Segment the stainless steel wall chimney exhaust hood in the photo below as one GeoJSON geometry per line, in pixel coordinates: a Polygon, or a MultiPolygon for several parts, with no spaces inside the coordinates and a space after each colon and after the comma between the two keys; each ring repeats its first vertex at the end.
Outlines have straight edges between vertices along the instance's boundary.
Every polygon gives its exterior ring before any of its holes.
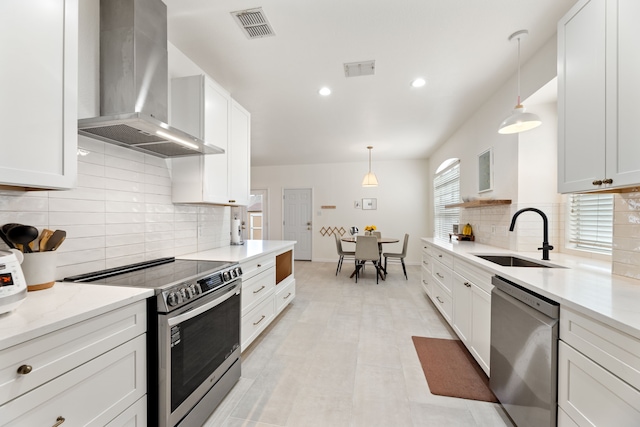
{"type": "Polygon", "coordinates": [[[78,123],[78,134],[87,136],[163,158],[223,153],[224,149],[211,145],[206,145],[203,140],[168,125],[168,70],[167,47],[167,9],[162,0],[100,0],[100,117],[80,119],[78,123]]]}

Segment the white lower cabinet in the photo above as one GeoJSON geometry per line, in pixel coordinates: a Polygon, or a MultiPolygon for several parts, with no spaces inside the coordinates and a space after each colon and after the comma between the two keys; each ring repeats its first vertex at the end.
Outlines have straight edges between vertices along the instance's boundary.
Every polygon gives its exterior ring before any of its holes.
{"type": "Polygon", "coordinates": [[[242,301],[241,336],[241,351],[246,350],[251,343],[256,339],[273,320],[295,297],[295,280],[293,272],[293,249],[288,249],[280,253],[272,253],[239,262],[243,272],[241,297],[242,301]]]}
{"type": "Polygon", "coordinates": [[[131,305],[42,336],[2,351],[0,371],[3,377],[2,398],[0,408],[0,426],[52,426],[63,421],[68,425],[104,426],[131,425],[127,419],[146,420],[146,406],[144,402],[146,394],[146,303],[142,301],[131,305]],[[122,423],[115,421],[127,411],[122,423]]]}
{"type": "Polygon", "coordinates": [[[265,299],[256,307],[247,314],[242,316],[241,329],[241,351],[244,351],[258,336],[269,324],[275,316],[274,298],[270,297],[265,299]]]}
{"type": "Polygon", "coordinates": [[[558,356],[559,361],[558,386],[558,405],[577,426],[599,426],[636,427],[640,425],[640,391],[631,386],[562,341],[560,341],[558,356]]]}
{"type": "Polygon", "coordinates": [[[291,276],[289,279],[278,283],[275,296],[275,302],[276,314],[279,314],[295,297],[295,279],[291,276]]]}
{"type": "Polygon", "coordinates": [[[449,324],[487,375],[489,375],[490,359],[491,304],[491,291],[493,287],[491,283],[491,273],[453,256],[453,254],[441,248],[424,243],[423,248],[422,259],[422,287],[449,324]]]}
{"type": "Polygon", "coordinates": [[[561,308],[560,323],[560,339],[558,355],[558,405],[573,424],[564,419],[562,425],[592,426],[640,426],[640,340],[568,308],[561,308]]]}

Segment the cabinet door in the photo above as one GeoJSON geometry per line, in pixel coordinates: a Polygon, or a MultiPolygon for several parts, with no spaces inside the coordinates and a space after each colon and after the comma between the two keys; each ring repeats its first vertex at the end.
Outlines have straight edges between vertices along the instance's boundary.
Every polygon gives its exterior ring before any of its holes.
{"type": "Polygon", "coordinates": [[[0,158],[0,186],[6,185],[30,188],[57,189],[67,189],[75,186],[77,171],[77,53],[78,5],[77,0],[36,0],[32,1],[0,1],[0,57],[2,61],[0,68],[0,114],[2,118],[2,154],[0,158]]]}
{"type": "Polygon", "coordinates": [[[637,79],[640,74],[640,57],[637,52],[640,41],[640,27],[637,22],[640,15],[640,3],[636,0],[621,0],[607,3],[609,9],[607,13],[607,27],[618,31],[608,33],[607,44],[607,93],[609,98],[607,106],[607,129],[606,178],[611,179],[613,187],[633,185],[640,183],[640,130],[637,125],[639,113],[638,102],[640,95],[640,84],[637,79]]]}
{"type": "Polygon", "coordinates": [[[0,406],[0,422],[2,426],[52,426],[63,417],[66,421],[65,425],[78,426],[104,426],[146,394],[146,335],[143,334],[90,361],[18,398],[0,406]]]}
{"type": "Polygon", "coordinates": [[[488,376],[490,372],[490,346],[491,324],[491,295],[473,284],[471,291],[471,304],[472,308],[471,329],[471,352],[488,376]]]}
{"type": "Polygon", "coordinates": [[[560,340],[558,350],[558,404],[575,423],[580,426],[606,426],[635,427],[640,425],[640,392],[565,343],[560,340]]]}
{"type": "Polygon", "coordinates": [[[204,78],[204,138],[206,142],[217,146],[225,150],[224,154],[204,156],[204,183],[203,194],[205,202],[227,204],[229,199],[228,194],[229,190],[228,185],[229,127],[230,96],[227,92],[210,79],[204,78]]]}
{"type": "Polygon", "coordinates": [[[559,21],[558,30],[558,191],[562,193],[594,190],[593,181],[606,179],[604,160],[606,134],[605,119],[606,115],[605,68],[605,38],[606,26],[605,14],[606,2],[594,0],[581,0],[559,21]]]}
{"type": "Polygon", "coordinates": [[[234,100],[231,101],[231,116],[229,158],[229,204],[248,206],[250,189],[250,114],[234,100]]]}
{"type": "Polygon", "coordinates": [[[458,274],[454,273],[453,284],[453,327],[459,337],[468,347],[471,342],[471,328],[472,304],[471,283],[458,274]]]}

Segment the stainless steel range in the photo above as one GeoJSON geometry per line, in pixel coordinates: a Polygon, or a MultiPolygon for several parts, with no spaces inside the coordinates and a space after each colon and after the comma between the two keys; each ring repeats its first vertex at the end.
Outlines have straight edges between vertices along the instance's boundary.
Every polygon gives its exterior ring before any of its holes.
{"type": "Polygon", "coordinates": [[[188,426],[200,427],[239,379],[241,370],[240,349],[240,296],[242,272],[237,263],[217,261],[177,260],[173,258],[162,258],[156,260],[65,278],[65,281],[102,285],[149,288],[155,290],[156,297],[149,300],[148,343],[149,365],[148,376],[148,425],[161,427],[188,426]]]}

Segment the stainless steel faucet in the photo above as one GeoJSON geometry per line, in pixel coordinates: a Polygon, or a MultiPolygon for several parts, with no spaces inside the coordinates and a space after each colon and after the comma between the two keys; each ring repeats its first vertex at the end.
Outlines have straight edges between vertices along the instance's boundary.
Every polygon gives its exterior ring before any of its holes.
{"type": "Polygon", "coordinates": [[[546,215],[541,210],[534,208],[525,208],[516,212],[513,217],[510,226],[509,231],[513,232],[514,230],[517,217],[524,212],[528,211],[532,211],[537,213],[542,216],[543,222],[543,242],[542,247],[537,249],[543,251],[543,255],[542,260],[549,260],[549,251],[554,249],[554,247],[548,243],[548,220],[546,215]]]}

